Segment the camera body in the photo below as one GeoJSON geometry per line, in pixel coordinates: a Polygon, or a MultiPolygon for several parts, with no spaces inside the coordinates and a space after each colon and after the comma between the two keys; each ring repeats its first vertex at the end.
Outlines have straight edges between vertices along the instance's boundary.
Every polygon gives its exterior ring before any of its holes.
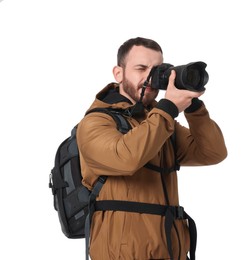
{"type": "Polygon", "coordinates": [[[196,62],[192,62],[185,65],[176,66],[176,67],[172,65],[167,63],[163,63],[160,65],[153,67],[151,71],[151,87],[157,89],[166,90],[168,85],[170,75],[172,70],[176,70],[175,86],[179,89],[184,89],[197,92],[205,91],[205,86],[208,82],[209,76],[205,69],[207,64],[201,61],[196,62]]]}

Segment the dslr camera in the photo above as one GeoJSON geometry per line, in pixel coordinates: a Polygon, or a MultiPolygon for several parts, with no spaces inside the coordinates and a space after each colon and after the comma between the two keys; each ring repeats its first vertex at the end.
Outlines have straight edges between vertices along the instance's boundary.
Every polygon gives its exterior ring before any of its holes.
{"type": "Polygon", "coordinates": [[[198,92],[204,91],[206,83],[208,82],[209,76],[205,69],[207,64],[201,61],[196,62],[192,62],[185,65],[176,66],[176,67],[172,65],[167,63],[163,63],[160,65],[153,67],[150,73],[151,79],[151,87],[157,89],[166,90],[171,72],[172,70],[176,70],[175,86],[179,89],[183,89],[198,92]]]}

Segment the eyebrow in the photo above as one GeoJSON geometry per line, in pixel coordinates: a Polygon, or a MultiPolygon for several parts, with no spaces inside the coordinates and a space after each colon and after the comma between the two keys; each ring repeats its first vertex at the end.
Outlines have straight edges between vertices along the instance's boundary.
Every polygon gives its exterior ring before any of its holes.
{"type": "Polygon", "coordinates": [[[138,65],[133,66],[137,68],[138,67],[145,69],[149,68],[149,66],[148,65],[140,64],[136,64],[138,65]]]}

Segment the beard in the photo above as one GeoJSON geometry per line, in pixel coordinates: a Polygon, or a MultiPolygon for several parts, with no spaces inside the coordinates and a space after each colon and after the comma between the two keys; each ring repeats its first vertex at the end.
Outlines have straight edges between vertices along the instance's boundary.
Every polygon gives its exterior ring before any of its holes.
{"type": "MultiPolygon", "coordinates": [[[[125,93],[127,93],[131,99],[132,99],[136,102],[138,102],[140,99],[140,95],[142,90],[143,84],[144,83],[139,84],[137,87],[124,76],[124,78],[122,81],[122,87],[125,93]]],[[[158,90],[156,89],[150,89],[148,86],[148,91],[145,90],[144,97],[143,95],[142,103],[145,105],[143,106],[147,106],[149,105],[154,101],[158,94],[158,90]]]]}

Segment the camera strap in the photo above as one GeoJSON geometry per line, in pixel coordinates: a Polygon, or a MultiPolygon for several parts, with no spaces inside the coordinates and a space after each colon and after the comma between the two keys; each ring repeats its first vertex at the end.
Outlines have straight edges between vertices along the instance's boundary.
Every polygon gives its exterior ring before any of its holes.
{"type": "Polygon", "coordinates": [[[153,69],[155,68],[152,68],[149,74],[142,87],[142,89],[139,101],[137,101],[135,105],[132,107],[131,112],[131,116],[141,116],[144,112],[144,106],[142,101],[144,96],[145,91],[148,85],[149,85],[149,81],[153,73],[153,69]]]}

